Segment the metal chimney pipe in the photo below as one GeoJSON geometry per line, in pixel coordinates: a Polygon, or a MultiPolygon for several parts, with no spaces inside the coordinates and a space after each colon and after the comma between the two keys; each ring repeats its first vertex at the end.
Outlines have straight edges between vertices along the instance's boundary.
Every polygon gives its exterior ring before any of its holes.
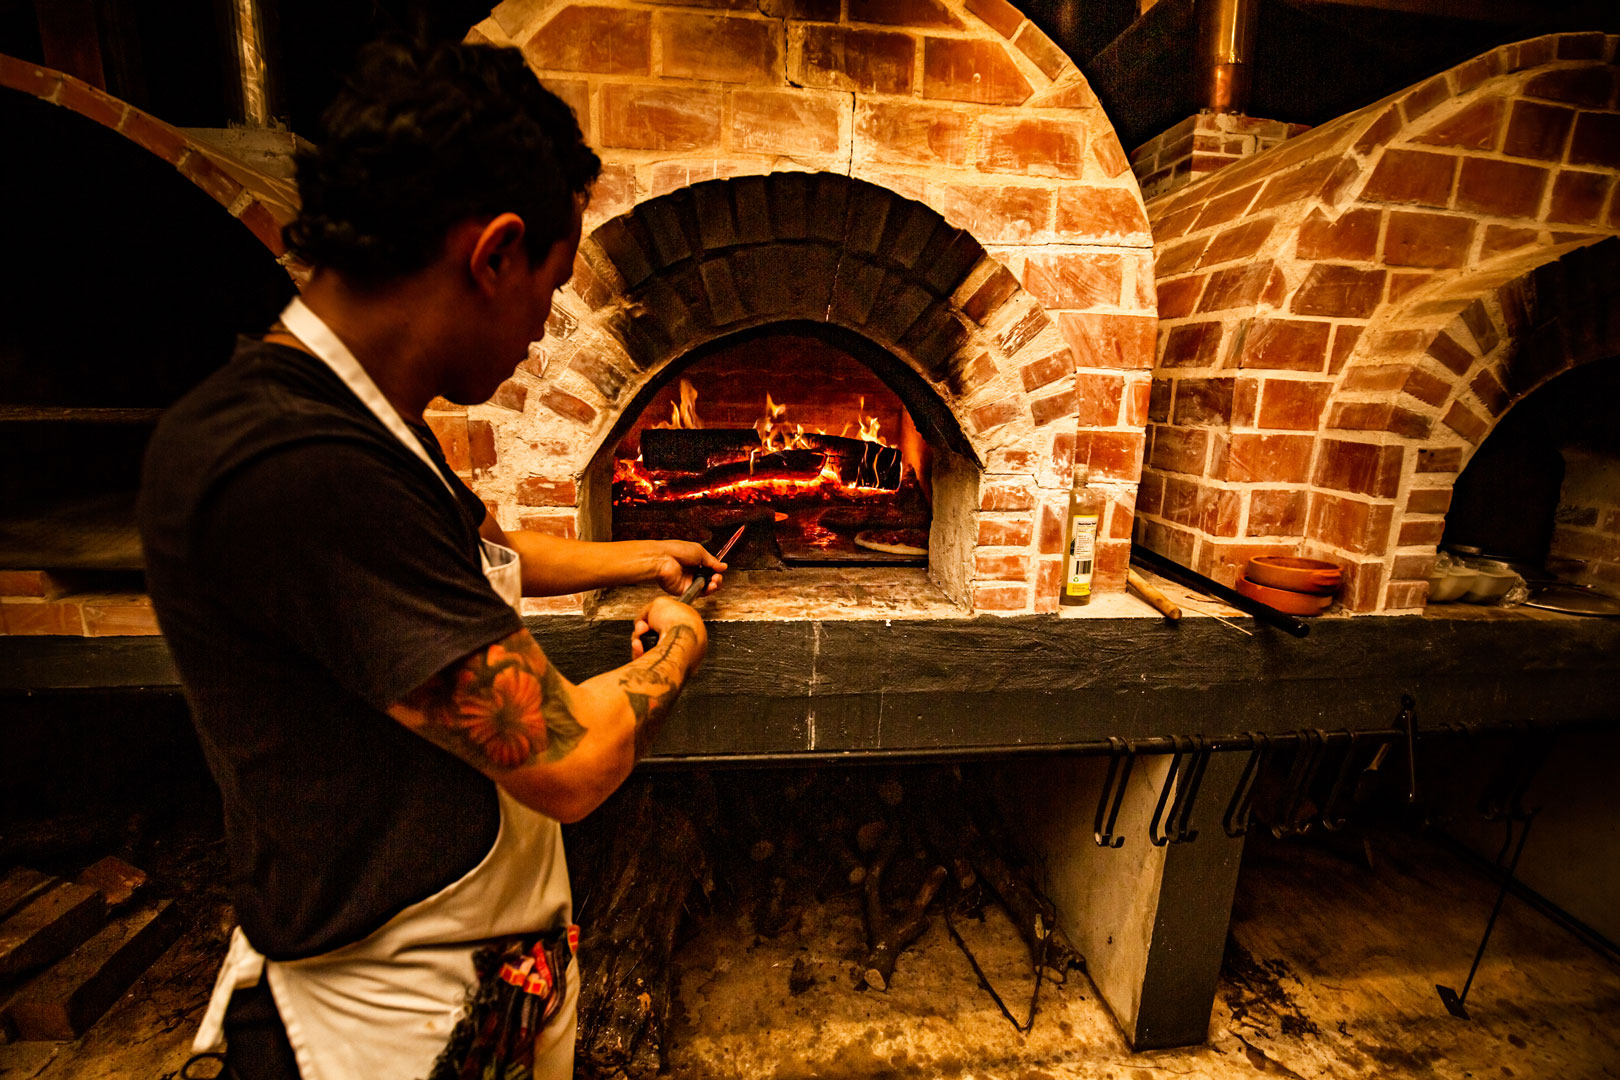
{"type": "Polygon", "coordinates": [[[253,128],[268,128],[271,123],[267,88],[268,74],[264,52],[262,23],[257,0],[232,0],[242,103],[243,121],[253,128]]]}
{"type": "Polygon", "coordinates": [[[1218,113],[1242,113],[1247,109],[1250,93],[1257,0],[1196,0],[1199,31],[1199,83],[1201,108],[1218,113]]]}

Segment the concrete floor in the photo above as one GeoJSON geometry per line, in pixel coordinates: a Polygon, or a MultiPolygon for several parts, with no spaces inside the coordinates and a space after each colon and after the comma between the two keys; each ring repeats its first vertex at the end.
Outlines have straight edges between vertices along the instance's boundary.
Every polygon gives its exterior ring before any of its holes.
{"type": "MultiPolygon", "coordinates": [[[[1469,1000],[1471,1024],[1447,1016],[1434,991],[1436,981],[1460,987],[1494,895],[1493,886],[1454,858],[1422,840],[1384,835],[1374,839],[1376,871],[1311,844],[1254,842],[1246,858],[1223,976],[1207,1046],[1134,1055],[1083,975],[1060,987],[1044,986],[1034,1031],[1021,1037],[997,1010],[938,921],[900,962],[891,991],[883,994],[855,989],[863,932],[854,898],[835,898],[808,911],[797,930],[760,941],[728,919],[714,918],[679,953],[681,971],[670,1075],[680,1080],[946,1077],[963,1080],[1158,1080],[1170,1077],[1382,1077],[1592,1080],[1620,1076],[1620,969],[1520,902],[1510,898],[1469,1000]],[[796,963],[815,981],[798,996],[789,991],[789,977],[796,963]]],[[[81,1041],[0,1045],[0,1079],[175,1078],[212,980],[226,927],[203,920],[81,1041]]],[[[1007,923],[992,909],[984,921],[956,924],[994,984],[1022,1019],[1030,987],[1026,954],[1007,923]]]]}

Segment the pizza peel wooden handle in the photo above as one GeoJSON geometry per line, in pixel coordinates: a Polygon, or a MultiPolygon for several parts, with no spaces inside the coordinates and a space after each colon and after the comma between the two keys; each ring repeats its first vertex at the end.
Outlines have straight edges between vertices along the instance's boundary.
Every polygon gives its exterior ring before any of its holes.
{"type": "Polygon", "coordinates": [[[1163,593],[1145,579],[1134,569],[1128,569],[1127,583],[1141,598],[1172,621],[1180,619],[1182,614],[1180,608],[1166,597],[1163,593]]]}

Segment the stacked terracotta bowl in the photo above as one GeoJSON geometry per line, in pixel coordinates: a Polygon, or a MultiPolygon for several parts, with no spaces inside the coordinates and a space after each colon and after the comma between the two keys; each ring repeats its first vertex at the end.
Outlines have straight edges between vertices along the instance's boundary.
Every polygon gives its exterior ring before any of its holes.
{"type": "Polygon", "coordinates": [[[1312,616],[1320,613],[1329,606],[1342,583],[1342,571],[1334,563],[1298,557],[1267,556],[1250,559],[1235,587],[1240,594],[1288,614],[1298,616],[1312,616]]]}

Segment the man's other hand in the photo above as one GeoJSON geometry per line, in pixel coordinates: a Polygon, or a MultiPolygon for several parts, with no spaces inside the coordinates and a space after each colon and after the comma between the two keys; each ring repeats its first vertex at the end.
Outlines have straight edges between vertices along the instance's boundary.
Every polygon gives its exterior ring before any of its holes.
{"type": "Polygon", "coordinates": [[[657,653],[665,644],[677,639],[673,632],[679,627],[687,628],[678,637],[685,638],[688,629],[695,646],[681,651],[686,676],[697,668],[706,653],[707,635],[701,616],[690,606],[664,596],[653,600],[635,620],[631,638],[631,662],[641,659],[648,650],[643,647],[642,637],[650,631],[656,633],[658,643],[649,651],[657,653]]]}

